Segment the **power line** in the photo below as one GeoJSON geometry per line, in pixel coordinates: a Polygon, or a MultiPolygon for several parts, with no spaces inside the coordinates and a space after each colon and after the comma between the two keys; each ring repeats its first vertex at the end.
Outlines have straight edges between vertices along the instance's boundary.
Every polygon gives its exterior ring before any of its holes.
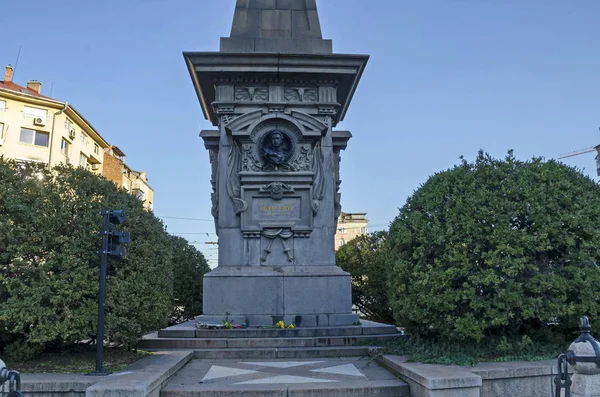
{"type": "Polygon", "coordinates": [[[185,232],[183,233],[172,233],[170,234],[179,235],[204,235],[208,233],[202,232],[185,232]]]}
{"type": "Polygon", "coordinates": [[[162,216],[156,215],[158,218],[167,219],[189,220],[192,221],[212,222],[214,222],[214,219],[208,219],[194,218],[182,217],[162,216]]]}

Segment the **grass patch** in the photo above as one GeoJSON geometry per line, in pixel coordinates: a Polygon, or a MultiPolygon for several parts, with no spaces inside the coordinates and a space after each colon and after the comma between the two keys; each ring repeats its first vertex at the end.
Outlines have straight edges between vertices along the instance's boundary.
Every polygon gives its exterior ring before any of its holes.
{"type": "Polygon", "coordinates": [[[477,343],[470,343],[462,345],[431,341],[405,336],[393,341],[371,343],[384,348],[382,354],[389,354],[405,356],[410,361],[424,363],[452,365],[468,365],[473,366],[481,362],[537,361],[543,360],[556,359],[560,353],[565,351],[569,343],[536,343],[526,339],[517,342],[509,343],[504,339],[494,343],[485,342],[477,343]]]}
{"type": "MultiPolygon", "coordinates": [[[[46,352],[31,360],[23,361],[5,360],[8,368],[16,370],[22,373],[89,373],[95,370],[96,345],[79,345],[59,352],[46,352]]],[[[121,348],[111,347],[105,347],[103,364],[104,368],[111,372],[117,372],[123,369],[129,365],[152,353],[139,350],[137,351],[128,351],[121,348]]]]}

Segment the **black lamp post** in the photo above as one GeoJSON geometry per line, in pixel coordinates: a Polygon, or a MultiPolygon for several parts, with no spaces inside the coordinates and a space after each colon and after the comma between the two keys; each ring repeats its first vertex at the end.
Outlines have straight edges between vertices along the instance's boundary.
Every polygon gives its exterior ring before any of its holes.
{"type": "Polygon", "coordinates": [[[105,310],[106,283],[108,256],[112,256],[121,259],[125,256],[125,248],[120,245],[130,243],[129,232],[115,231],[112,230],[112,225],[118,225],[124,222],[126,218],[125,214],[123,210],[113,210],[105,209],[99,213],[103,216],[103,230],[98,233],[102,238],[102,248],[99,252],[101,259],[99,281],[98,316],[97,333],[96,346],[96,370],[89,375],[97,375],[104,376],[109,374],[110,372],[103,368],[103,354],[104,332],[105,310]]]}

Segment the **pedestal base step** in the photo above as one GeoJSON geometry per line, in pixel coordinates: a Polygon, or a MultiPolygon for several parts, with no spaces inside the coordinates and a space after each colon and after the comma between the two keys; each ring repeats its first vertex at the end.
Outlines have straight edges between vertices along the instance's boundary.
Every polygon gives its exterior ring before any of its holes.
{"type": "Polygon", "coordinates": [[[287,337],[263,338],[162,338],[155,334],[149,334],[139,341],[138,346],[143,349],[227,349],[254,348],[292,348],[325,347],[351,346],[361,342],[372,341],[381,341],[379,342],[394,340],[400,336],[397,334],[389,334],[357,336],[345,336],[337,337],[333,336],[319,337],[287,337]]]}

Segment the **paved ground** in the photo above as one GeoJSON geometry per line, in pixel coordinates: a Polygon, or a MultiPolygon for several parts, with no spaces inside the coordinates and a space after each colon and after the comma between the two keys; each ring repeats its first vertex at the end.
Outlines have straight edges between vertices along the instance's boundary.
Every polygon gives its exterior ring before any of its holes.
{"type": "Polygon", "coordinates": [[[368,357],[349,357],[345,358],[335,358],[303,360],[270,360],[266,361],[256,360],[192,360],[170,380],[163,393],[170,392],[174,395],[185,391],[208,392],[218,393],[254,389],[254,385],[264,392],[280,390],[284,388],[343,388],[368,389],[377,388],[393,389],[404,388],[406,384],[368,357]]]}

